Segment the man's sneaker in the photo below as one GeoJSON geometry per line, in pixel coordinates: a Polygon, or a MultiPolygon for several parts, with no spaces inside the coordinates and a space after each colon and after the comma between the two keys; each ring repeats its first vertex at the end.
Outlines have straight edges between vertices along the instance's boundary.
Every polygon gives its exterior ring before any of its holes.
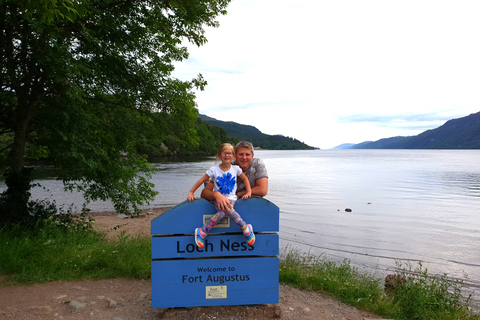
{"type": "Polygon", "coordinates": [[[204,233],[201,228],[196,228],[195,231],[195,241],[196,245],[200,248],[204,248],[205,243],[205,239],[207,236],[208,235],[204,233]]]}
{"type": "Polygon", "coordinates": [[[252,246],[255,242],[255,235],[253,231],[253,228],[251,224],[248,224],[246,229],[243,232],[244,236],[248,239],[247,240],[248,245],[252,246]]]}

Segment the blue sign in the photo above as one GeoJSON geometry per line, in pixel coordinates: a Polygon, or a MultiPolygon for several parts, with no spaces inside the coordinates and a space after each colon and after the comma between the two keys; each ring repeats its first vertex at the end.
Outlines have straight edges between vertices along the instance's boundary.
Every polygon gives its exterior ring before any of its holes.
{"type": "Polygon", "coordinates": [[[208,235],[204,249],[196,247],[194,239],[194,229],[203,225],[204,220],[215,213],[213,205],[204,199],[191,202],[184,202],[167,211],[152,221],[152,307],[157,308],[203,306],[258,304],[270,304],[278,302],[279,272],[278,248],[279,210],[274,204],[262,198],[254,198],[246,200],[239,200],[234,208],[248,224],[252,224],[257,239],[252,246],[248,245],[245,238],[235,223],[218,224],[208,235]]]}

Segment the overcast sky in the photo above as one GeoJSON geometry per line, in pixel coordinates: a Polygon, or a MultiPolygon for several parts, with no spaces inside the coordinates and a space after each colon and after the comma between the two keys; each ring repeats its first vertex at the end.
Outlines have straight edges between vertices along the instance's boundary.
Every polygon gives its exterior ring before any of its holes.
{"type": "Polygon", "coordinates": [[[298,139],[312,146],[327,149],[343,143],[357,143],[400,135],[409,136],[440,126],[450,119],[463,117],[480,111],[480,1],[410,0],[233,0],[227,9],[228,15],[219,17],[220,28],[207,28],[206,36],[209,42],[201,47],[188,45],[190,58],[176,65],[174,76],[184,80],[193,78],[200,72],[208,83],[205,91],[196,93],[199,113],[221,120],[253,125],[265,134],[280,134],[298,139]]]}

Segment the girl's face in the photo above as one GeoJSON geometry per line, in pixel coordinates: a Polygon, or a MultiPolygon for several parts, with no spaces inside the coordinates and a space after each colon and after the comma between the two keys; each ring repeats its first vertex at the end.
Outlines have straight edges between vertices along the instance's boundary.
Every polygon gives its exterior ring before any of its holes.
{"type": "Polygon", "coordinates": [[[234,151],[232,148],[225,148],[219,153],[219,157],[221,161],[225,163],[229,163],[233,160],[235,156],[234,151]]]}

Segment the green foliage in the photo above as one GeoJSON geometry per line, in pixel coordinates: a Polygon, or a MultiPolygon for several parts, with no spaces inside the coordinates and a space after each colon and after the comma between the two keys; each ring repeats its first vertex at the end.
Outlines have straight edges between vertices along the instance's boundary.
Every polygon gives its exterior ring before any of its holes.
{"type": "Polygon", "coordinates": [[[168,121],[170,115],[160,114],[156,116],[162,119],[158,119],[153,123],[145,127],[140,133],[143,139],[138,142],[137,147],[138,152],[142,154],[146,154],[151,157],[178,155],[196,155],[215,154],[218,147],[223,143],[228,142],[234,144],[238,143],[238,139],[232,138],[228,138],[224,129],[209,124],[197,118],[196,122],[191,124],[191,128],[195,136],[187,143],[179,139],[179,134],[174,133],[177,129],[170,126],[175,121],[168,121]],[[166,133],[167,129],[171,133],[167,135],[161,134],[159,130],[154,130],[154,126],[162,125],[166,133]]]}
{"type": "MultiPolygon", "coordinates": [[[[156,146],[175,141],[174,150],[199,143],[195,129],[197,113],[194,89],[203,90],[206,82],[201,75],[190,81],[181,81],[171,77],[175,61],[181,61],[189,56],[181,41],[186,39],[197,45],[205,44],[204,26],[219,26],[214,18],[223,13],[230,0],[129,1],[93,0],[79,2],[70,0],[32,1],[3,0],[0,4],[0,22],[3,32],[0,38],[0,115],[0,162],[7,176],[15,176],[22,172],[27,158],[48,158],[60,169],[61,177],[68,189],[75,188],[84,191],[87,200],[112,200],[117,210],[123,212],[136,211],[138,206],[153,199],[155,192],[148,180],[152,169],[148,164],[145,156],[137,153],[137,147],[148,142],[156,146]]],[[[26,196],[29,189],[23,189],[26,196]]]]}
{"type": "Polygon", "coordinates": [[[252,138],[251,141],[255,146],[258,146],[264,149],[277,150],[311,150],[315,148],[309,146],[302,142],[296,139],[290,137],[286,137],[278,135],[263,135],[262,137],[252,138]]]}
{"type": "MultiPolygon", "coordinates": [[[[63,180],[67,189],[76,189],[83,191],[87,202],[100,199],[105,201],[109,199],[113,201],[116,211],[126,213],[130,210],[137,212],[139,207],[144,201],[153,199],[156,193],[153,189],[153,184],[148,181],[153,169],[147,161],[146,157],[137,155],[135,145],[138,126],[136,120],[134,110],[115,106],[105,109],[90,103],[88,113],[86,107],[77,111],[73,117],[67,117],[63,112],[54,112],[50,118],[51,127],[43,128],[42,143],[49,146],[56,146],[48,152],[54,163],[59,169],[59,178],[63,180]]],[[[74,108],[70,107],[69,113],[75,112],[74,108]]]]}
{"type": "Polygon", "coordinates": [[[49,0],[37,1],[20,0],[16,1],[20,12],[29,20],[34,21],[38,19],[42,20],[47,24],[53,24],[65,20],[73,22],[79,15],[77,9],[81,8],[74,2],[70,0],[49,0]]]}
{"type": "Polygon", "coordinates": [[[398,308],[398,312],[394,316],[398,319],[408,319],[412,320],[429,319],[455,319],[460,319],[468,313],[468,302],[470,301],[471,295],[465,300],[462,295],[463,282],[449,278],[447,275],[437,276],[427,274],[429,269],[423,269],[423,265],[420,261],[414,270],[407,263],[408,269],[399,269],[397,276],[399,280],[393,294],[393,304],[398,308]]]}
{"type": "Polygon", "coordinates": [[[322,256],[318,257],[302,253],[296,250],[286,250],[281,258],[280,267],[280,281],[304,289],[325,292],[340,300],[353,306],[365,309],[368,304],[372,301],[379,301],[381,296],[379,288],[379,281],[371,276],[361,274],[346,260],[341,263],[330,261],[322,256]]]}
{"type": "Polygon", "coordinates": [[[227,137],[225,130],[219,127],[211,125],[197,118],[197,121],[194,127],[198,137],[198,143],[194,145],[187,145],[179,148],[179,153],[186,155],[191,154],[216,154],[218,148],[221,144],[226,142],[230,143],[234,145],[238,143],[238,139],[231,138],[227,137]]]}

